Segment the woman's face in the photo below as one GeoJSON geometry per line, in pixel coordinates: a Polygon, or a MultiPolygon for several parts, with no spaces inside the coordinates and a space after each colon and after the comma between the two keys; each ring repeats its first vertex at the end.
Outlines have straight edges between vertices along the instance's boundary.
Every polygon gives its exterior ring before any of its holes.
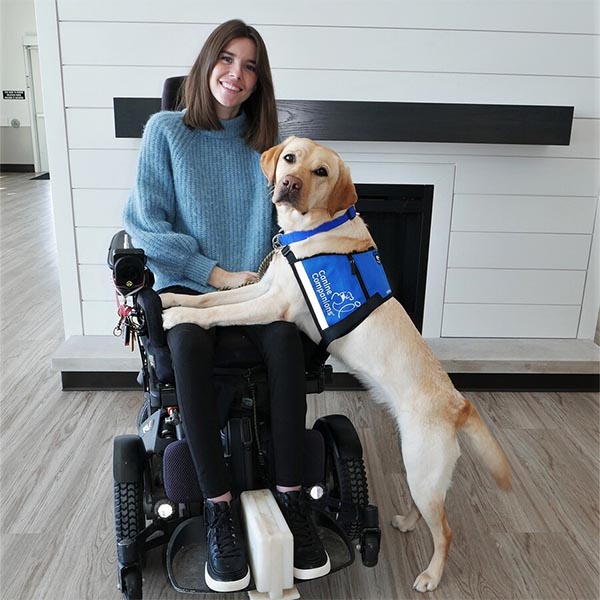
{"type": "Polygon", "coordinates": [[[257,51],[255,42],[248,38],[234,38],[221,51],[209,79],[210,90],[215,100],[217,116],[222,120],[231,119],[238,115],[241,105],[252,93],[257,82],[256,63],[256,57],[257,51]]]}

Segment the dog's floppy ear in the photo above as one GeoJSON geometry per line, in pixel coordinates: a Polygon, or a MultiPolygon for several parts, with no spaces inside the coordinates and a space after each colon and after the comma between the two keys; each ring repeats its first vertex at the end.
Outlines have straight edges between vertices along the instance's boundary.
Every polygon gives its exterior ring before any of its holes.
{"type": "Polygon", "coordinates": [[[291,136],[279,144],[270,148],[262,153],[260,161],[261,168],[268,181],[269,185],[274,182],[277,163],[284,148],[295,136],[291,136]]]}
{"type": "Polygon", "coordinates": [[[351,177],[350,171],[346,164],[339,158],[340,169],[338,179],[333,189],[328,202],[328,213],[332,216],[337,212],[348,208],[356,203],[357,199],[357,193],[351,177]]]}

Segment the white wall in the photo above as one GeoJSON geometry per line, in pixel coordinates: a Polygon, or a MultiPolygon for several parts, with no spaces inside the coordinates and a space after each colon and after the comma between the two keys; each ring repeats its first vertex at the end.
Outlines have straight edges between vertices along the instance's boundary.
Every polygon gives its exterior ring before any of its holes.
{"type": "Polygon", "coordinates": [[[440,316],[427,325],[429,336],[593,338],[598,312],[598,278],[590,264],[600,179],[599,0],[383,1],[306,1],[291,8],[281,1],[208,3],[185,0],[134,0],[128,1],[36,0],[44,80],[62,88],[45,100],[48,127],[53,120],[54,132],[48,135],[59,233],[66,334],[108,334],[114,325],[114,302],[105,257],[110,235],[120,227],[120,214],[134,178],[139,140],[114,138],[112,97],[158,97],[165,77],[186,73],[208,33],[221,21],[239,16],[259,28],[269,49],[278,99],[291,99],[568,105],[575,107],[572,141],[569,147],[407,143],[331,143],[359,174],[376,180],[378,169],[405,172],[410,165],[450,167],[455,175],[447,198],[438,199],[449,216],[445,236],[445,263],[427,290],[437,305],[428,314],[440,316]]]}
{"type": "MultiPolygon", "coordinates": [[[[23,35],[35,35],[36,27],[34,0],[0,0],[0,55],[0,89],[5,90],[26,90],[25,63],[23,49],[23,35]]],[[[34,164],[31,134],[31,123],[27,100],[5,100],[0,96],[0,135],[1,139],[0,160],[1,164],[34,164]],[[10,121],[17,118],[21,125],[18,129],[10,128],[10,121]]]]}

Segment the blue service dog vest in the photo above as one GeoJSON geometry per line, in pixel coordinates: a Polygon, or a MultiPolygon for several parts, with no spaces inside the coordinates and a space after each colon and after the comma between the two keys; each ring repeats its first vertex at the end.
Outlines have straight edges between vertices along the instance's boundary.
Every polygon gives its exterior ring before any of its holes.
{"type": "Polygon", "coordinates": [[[287,245],[282,251],[292,268],[322,339],[319,346],[326,349],[331,342],[348,333],[361,323],[374,310],[392,296],[391,289],[383,268],[377,249],[373,248],[363,252],[347,254],[321,254],[301,259],[297,259],[287,245]]]}

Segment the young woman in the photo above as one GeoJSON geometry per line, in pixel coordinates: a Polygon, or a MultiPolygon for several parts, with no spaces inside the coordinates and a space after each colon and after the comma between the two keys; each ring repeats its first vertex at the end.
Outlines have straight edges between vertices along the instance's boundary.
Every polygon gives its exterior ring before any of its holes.
{"type": "MultiPolygon", "coordinates": [[[[183,112],[161,112],[151,117],[144,130],[136,182],[124,211],[124,225],[135,245],[145,249],[159,291],[196,294],[255,281],[257,267],[268,253],[275,227],[266,179],[259,168],[260,153],[277,142],[277,115],[267,50],[258,31],[235,19],[218,26],[207,39],[185,82],[183,112]]],[[[208,586],[215,591],[233,591],[247,587],[250,577],[236,499],[232,498],[230,481],[223,456],[215,394],[212,383],[215,331],[184,323],[167,332],[173,362],[180,412],[205,503],[208,550],[205,578],[208,586]]],[[[277,322],[270,325],[247,327],[246,331],[260,350],[268,371],[271,400],[271,426],[275,458],[276,487],[274,494],[294,536],[294,569],[296,578],[308,579],[328,573],[330,562],[308,513],[302,487],[302,446],[306,409],[303,353],[298,331],[293,324],[277,322]]]]}

